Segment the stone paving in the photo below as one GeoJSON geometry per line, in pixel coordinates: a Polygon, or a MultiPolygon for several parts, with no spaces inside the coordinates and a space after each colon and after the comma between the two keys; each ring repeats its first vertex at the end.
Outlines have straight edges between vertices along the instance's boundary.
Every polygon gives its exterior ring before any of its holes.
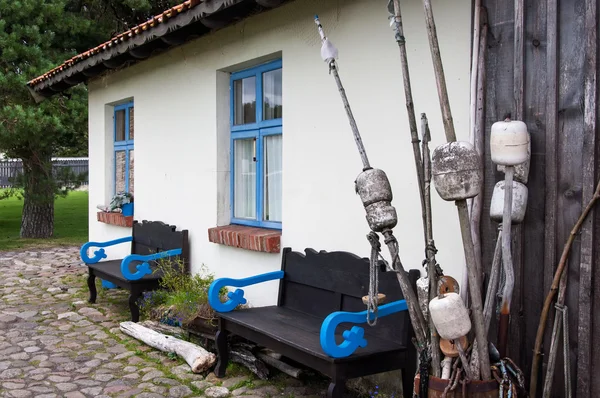
{"type": "Polygon", "coordinates": [[[295,379],[280,377],[267,383],[256,379],[242,369],[232,367],[229,378],[217,380],[212,373],[205,376],[191,373],[188,365],[121,333],[118,327],[119,322],[128,320],[127,292],[117,289],[99,289],[97,304],[87,304],[86,268],[79,259],[78,248],[57,248],[36,251],[0,252],[0,397],[37,397],[41,398],[64,397],[70,398],[87,397],[218,397],[234,396],[259,397],[283,396],[288,397],[319,397],[324,395],[323,383],[305,384],[295,379]]]}

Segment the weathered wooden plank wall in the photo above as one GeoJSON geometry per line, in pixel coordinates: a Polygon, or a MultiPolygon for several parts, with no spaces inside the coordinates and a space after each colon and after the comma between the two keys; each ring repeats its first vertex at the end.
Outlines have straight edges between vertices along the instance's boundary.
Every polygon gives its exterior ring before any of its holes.
{"type": "MultiPolygon", "coordinates": [[[[599,163],[597,132],[597,83],[598,27],[597,0],[521,0],[507,1],[483,0],[483,6],[487,9],[489,25],[486,61],[486,132],[490,131],[491,125],[508,114],[525,122],[531,134],[531,165],[528,183],[529,197],[526,219],[513,233],[513,245],[516,279],[511,315],[509,354],[529,377],[535,337],[544,298],[550,287],[559,256],[573,226],[585,205],[592,197],[598,177],[599,163]]],[[[589,218],[575,242],[569,259],[568,286],[566,304],[569,309],[571,379],[576,397],[600,397],[600,378],[592,375],[593,368],[600,365],[600,344],[593,344],[600,336],[600,311],[594,309],[600,308],[600,264],[594,249],[600,244],[600,209],[589,218]]],[[[481,224],[483,265],[489,271],[497,235],[497,224],[484,217],[481,224]]],[[[490,161],[489,144],[485,142],[485,171],[484,214],[488,214],[493,185],[504,177],[490,161]]],[[[563,358],[556,367],[553,396],[564,396],[563,358]]],[[[547,326],[543,353],[548,352],[553,319],[552,315],[547,326]]],[[[494,342],[497,325],[493,323],[491,335],[494,342]]],[[[540,382],[545,372],[545,365],[540,372],[540,382]]]]}

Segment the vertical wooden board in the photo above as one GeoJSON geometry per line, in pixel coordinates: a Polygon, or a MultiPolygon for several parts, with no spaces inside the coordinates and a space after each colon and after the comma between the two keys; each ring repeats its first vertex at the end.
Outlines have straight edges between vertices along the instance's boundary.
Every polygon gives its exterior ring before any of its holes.
{"type": "Polygon", "coordinates": [[[537,329],[545,295],[543,274],[544,242],[540,237],[544,235],[545,173],[545,158],[546,132],[545,127],[547,86],[546,71],[546,32],[546,0],[535,0],[528,4],[526,12],[526,32],[525,51],[526,55],[525,72],[525,111],[524,118],[531,136],[531,157],[529,179],[527,185],[529,193],[526,216],[523,225],[523,292],[523,313],[524,331],[523,335],[521,369],[528,376],[531,371],[531,364],[537,329]]]}
{"type": "MultiPolygon", "coordinates": [[[[591,200],[595,191],[596,171],[595,163],[596,149],[596,113],[597,93],[596,89],[597,57],[596,29],[597,21],[597,15],[596,0],[585,0],[584,63],[584,104],[583,175],[583,207],[591,200]]],[[[591,397],[591,328],[592,304],[591,300],[592,280],[592,266],[594,251],[594,221],[593,216],[588,218],[582,226],[581,235],[581,254],[578,307],[578,323],[577,338],[579,346],[577,354],[577,360],[576,397],[591,397]]]]}
{"type": "MultiPolygon", "coordinates": [[[[546,40],[546,87],[547,93],[546,104],[545,168],[544,242],[543,271],[543,297],[550,291],[557,262],[559,249],[557,242],[556,232],[558,163],[557,141],[558,133],[558,8],[558,0],[548,0],[546,11],[546,23],[547,27],[546,40]]],[[[554,319],[554,310],[550,309],[541,350],[547,359],[550,346],[550,328],[554,319]]],[[[541,381],[547,369],[542,365],[538,380],[529,382],[538,382],[538,390],[541,391],[541,381]]]]}
{"type": "MultiPolygon", "coordinates": [[[[557,224],[557,245],[561,250],[568,237],[569,232],[581,214],[581,205],[583,184],[583,103],[584,63],[584,48],[581,44],[584,36],[585,13],[584,0],[578,0],[569,2],[559,2],[559,67],[558,90],[559,94],[558,141],[558,167],[557,224]]],[[[579,298],[579,272],[581,240],[579,235],[575,241],[569,256],[568,283],[566,303],[569,309],[570,351],[572,386],[576,385],[576,371],[578,343],[577,338],[577,310],[579,298]]],[[[555,386],[562,389],[563,375],[560,371],[555,374],[555,386]]],[[[556,369],[562,369],[564,363],[560,357],[556,369]]]]}
{"type": "MultiPolygon", "coordinates": [[[[524,304],[523,241],[523,230],[522,225],[514,225],[511,245],[515,282],[510,312],[509,336],[510,336],[508,353],[520,366],[524,365],[523,347],[524,339],[524,331],[523,308],[524,304]]],[[[524,51],[525,33],[525,0],[514,0],[514,50],[513,61],[513,96],[512,119],[524,121],[524,85],[525,75],[524,64],[526,60],[524,51]]]]}
{"type": "MultiPolygon", "coordinates": [[[[486,140],[484,144],[484,173],[485,183],[483,207],[481,223],[483,268],[489,275],[498,232],[498,223],[491,221],[489,217],[490,203],[495,183],[503,178],[503,173],[497,172],[496,165],[492,163],[490,158],[488,137],[492,124],[503,119],[506,114],[512,112],[513,84],[513,57],[514,35],[513,27],[514,9],[501,2],[490,0],[483,0],[482,5],[486,7],[488,12],[488,49],[486,67],[487,82],[486,95],[486,140]]],[[[491,342],[497,345],[497,317],[493,316],[489,336],[491,342]]]]}
{"type": "MultiPolygon", "coordinates": [[[[592,309],[591,325],[589,328],[590,337],[592,342],[591,349],[591,362],[590,369],[599,369],[600,365],[600,344],[596,343],[600,335],[600,311],[598,310],[600,303],[600,255],[599,257],[597,248],[593,254],[592,269],[592,309]]],[[[596,209],[592,215],[594,222],[593,228],[594,232],[593,239],[593,247],[598,248],[600,244],[600,209],[596,209]]],[[[591,377],[590,397],[596,397],[600,396],[600,377],[591,377]]],[[[600,169],[600,140],[596,140],[596,154],[595,158],[596,172],[597,180],[600,169]]],[[[596,99],[598,99],[598,95],[600,88],[600,83],[597,77],[595,86],[596,92],[596,99]]],[[[596,106],[596,123],[600,118],[600,108],[596,106]]],[[[600,38],[600,24],[596,23],[596,35],[600,38]]],[[[596,13],[598,13],[599,0],[596,0],[596,13]]],[[[596,45],[596,60],[598,56],[598,48],[596,45]]],[[[598,65],[596,65],[596,70],[598,73],[598,65]]],[[[596,124],[596,134],[598,129],[596,124]]]]}

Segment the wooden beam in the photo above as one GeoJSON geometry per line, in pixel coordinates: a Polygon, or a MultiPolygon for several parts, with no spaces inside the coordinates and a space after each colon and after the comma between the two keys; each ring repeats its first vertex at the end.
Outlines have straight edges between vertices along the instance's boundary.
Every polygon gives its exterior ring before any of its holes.
{"type": "MultiPolygon", "coordinates": [[[[584,75],[584,119],[583,142],[583,166],[582,203],[587,203],[591,200],[594,193],[596,182],[596,145],[597,89],[596,79],[597,69],[597,9],[596,0],[585,0],[585,19],[584,44],[585,52],[584,75]]],[[[579,278],[578,321],[578,335],[576,394],[573,396],[582,397],[591,397],[592,362],[591,358],[592,336],[592,267],[594,255],[594,216],[588,218],[582,226],[581,235],[581,250],[579,278]]]]}
{"type": "Polygon", "coordinates": [[[283,2],[283,0],[256,0],[256,3],[261,6],[263,7],[270,8],[274,8],[282,4],[283,2]]]}
{"type": "Polygon", "coordinates": [[[142,60],[146,59],[151,56],[152,50],[145,47],[139,47],[130,50],[129,53],[130,56],[138,60],[142,60]]]}

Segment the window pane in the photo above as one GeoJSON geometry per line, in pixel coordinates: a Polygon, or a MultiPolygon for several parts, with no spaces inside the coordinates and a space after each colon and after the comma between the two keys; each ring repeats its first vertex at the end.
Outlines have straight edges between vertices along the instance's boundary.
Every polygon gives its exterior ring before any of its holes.
{"type": "Polygon", "coordinates": [[[282,136],[280,135],[264,136],[264,220],[282,222],[282,136]]]}
{"type": "Polygon", "coordinates": [[[254,160],[254,154],[255,142],[253,138],[248,139],[239,139],[234,141],[234,217],[239,218],[256,219],[256,163],[254,160]]]}
{"type": "Polygon", "coordinates": [[[256,123],[256,78],[254,77],[247,78],[234,81],[234,112],[235,116],[234,123],[236,125],[252,123],[256,123]]]}
{"type": "Polygon", "coordinates": [[[125,110],[119,110],[115,112],[115,122],[116,126],[115,139],[117,141],[124,141],[125,139],[125,110]]]}
{"type": "Polygon", "coordinates": [[[282,118],[282,69],[272,70],[263,74],[263,120],[266,120],[282,118]]]}
{"type": "Polygon", "coordinates": [[[134,109],[132,106],[129,110],[129,140],[133,140],[134,138],[134,109]]]}
{"type": "Polygon", "coordinates": [[[129,193],[134,194],[134,150],[130,150],[129,153],[129,193]]]}
{"type": "Polygon", "coordinates": [[[115,188],[117,193],[125,191],[125,183],[126,161],[126,155],[125,151],[116,151],[115,154],[115,188]]]}

